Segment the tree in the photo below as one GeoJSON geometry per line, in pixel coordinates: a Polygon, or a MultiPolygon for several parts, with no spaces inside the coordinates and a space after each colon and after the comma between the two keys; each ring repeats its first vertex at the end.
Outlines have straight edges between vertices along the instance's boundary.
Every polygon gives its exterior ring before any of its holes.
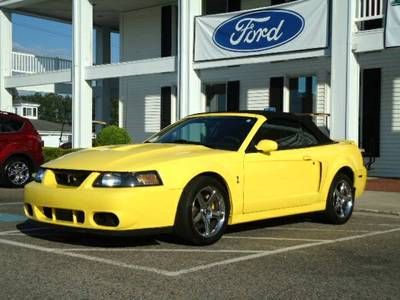
{"type": "Polygon", "coordinates": [[[39,111],[39,119],[60,123],[71,123],[71,118],[72,102],[70,96],[64,96],[53,94],[45,94],[35,93],[34,95],[24,96],[20,96],[20,101],[24,102],[35,103],[40,104],[39,111]]]}

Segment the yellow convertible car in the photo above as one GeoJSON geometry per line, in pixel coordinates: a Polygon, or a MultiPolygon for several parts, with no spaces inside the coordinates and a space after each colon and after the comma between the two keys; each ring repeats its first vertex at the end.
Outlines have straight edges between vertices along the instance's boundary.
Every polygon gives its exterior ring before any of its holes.
{"type": "Polygon", "coordinates": [[[67,155],[43,165],[32,182],[25,187],[25,212],[28,218],[41,222],[85,229],[117,231],[126,231],[142,229],[171,229],[179,237],[187,242],[199,245],[211,244],[221,237],[227,225],[310,212],[323,212],[327,221],[336,224],[344,224],[352,214],[355,199],[361,195],[365,187],[366,174],[361,153],[355,144],[347,141],[339,142],[332,141],[319,130],[310,118],[290,114],[255,111],[236,113],[208,113],[189,116],[154,135],[142,144],[98,147],[67,155]]]}

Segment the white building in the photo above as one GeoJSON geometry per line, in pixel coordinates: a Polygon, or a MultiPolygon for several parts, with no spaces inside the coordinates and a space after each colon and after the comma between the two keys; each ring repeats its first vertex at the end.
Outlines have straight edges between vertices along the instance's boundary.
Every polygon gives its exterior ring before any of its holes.
{"type": "MultiPolygon", "coordinates": [[[[384,48],[384,35],[386,6],[395,0],[299,0],[295,1],[273,0],[78,0],[2,0],[0,7],[0,110],[10,110],[12,105],[9,88],[59,83],[72,82],[73,92],[73,146],[88,147],[91,143],[92,101],[93,94],[92,81],[96,81],[96,90],[101,92],[96,99],[96,119],[101,120],[103,112],[110,110],[108,101],[102,101],[111,92],[106,79],[119,77],[120,125],[128,129],[135,141],[143,140],[161,127],[189,114],[205,111],[274,108],[281,111],[326,114],[316,118],[317,124],[329,126],[332,138],[353,140],[366,150],[368,155],[377,158],[370,175],[393,177],[400,177],[400,47],[384,48]],[[73,29],[73,63],[71,69],[35,74],[12,76],[11,67],[12,24],[9,14],[14,11],[71,22],[73,29]],[[305,12],[283,15],[288,24],[294,21],[291,34],[280,35],[280,23],[257,32],[257,24],[243,24],[250,27],[245,29],[232,21],[240,17],[218,14],[238,10],[237,14],[252,13],[244,10],[264,8],[279,4],[278,10],[305,12]],[[258,39],[254,36],[241,36],[242,41],[266,39],[271,43],[281,38],[285,39],[284,43],[276,42],[272,47],[228,48],[215,34],[220,26],[243,33],[262,34],[258,39]],[[110,64],[110,31],[120,32],[120,63],[110,64]],[[96,27],[96,58],[93,57],[93,31],[96,27]]],[[[240,44],[238,35],[234,41],[240,44]]]]}

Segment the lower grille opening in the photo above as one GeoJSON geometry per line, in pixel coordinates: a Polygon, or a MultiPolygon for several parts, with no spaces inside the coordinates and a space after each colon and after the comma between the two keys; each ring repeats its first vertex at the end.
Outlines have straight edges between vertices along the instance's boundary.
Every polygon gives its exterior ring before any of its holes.
{"type": "Polygon", "coordinates": [[[76,223],[78,223],[83,224],[85,220],[85,215],[83,211],[81,211],[66,209],[55,208],[43,207],[43,214],[49,219],[53,219],[53,215],[52,212],[54,209],[54,216],[57,221],[61,221],[75,223],[74,220],[74,215],[76,219],[76,223]]]}
{"type": "Polygon", "coordinates": [[[52,219],[52,209],[47,207],[43,207],[43,212],[46,217],[50,219],[52,219]]]}
{"type": "Polygon", "coordinates": [[[116,227],[119,225],[119,220],[117,216],[115,214],[111,213],[105,213],[101,212],[103,213],[95,213],[93,218],[96,224],[101,226],[116,227]]]}
{"type": "Polygon", "coordinates": [[[32,204],[25,203],[25,209],[28,215],[32,217],[33,215],[33,209],[31,205],[32,204]]]}
{"type": "Polygon", "coordinates": [[[73,222],[73,214],[71,210],[61,209],[55,209],[55,211],[56,219],[59,220],[64,221],[73,222]]]}
{"type": "Polygon", "coordinates": [[[76,211],[75,214],[76,212],[77,222],[80,223],[84,223],[84,212],[82,211],[76,211]]]}

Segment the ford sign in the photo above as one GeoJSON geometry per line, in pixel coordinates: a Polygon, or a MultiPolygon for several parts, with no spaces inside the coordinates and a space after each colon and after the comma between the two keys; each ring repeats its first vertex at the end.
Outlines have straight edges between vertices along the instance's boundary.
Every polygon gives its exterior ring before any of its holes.
{"type": "Polygon", "coordinates": [[[218,26],[215,30],[213,36],[213,40],[216,45],[221,48],[229,51],[240,52],[256,52],[278,47],[291,41],[301,34],[305,25],[305,20],[301,15],[291,10],[277,9],[261,10],[245,13],[227,20],[218,26]]]}

